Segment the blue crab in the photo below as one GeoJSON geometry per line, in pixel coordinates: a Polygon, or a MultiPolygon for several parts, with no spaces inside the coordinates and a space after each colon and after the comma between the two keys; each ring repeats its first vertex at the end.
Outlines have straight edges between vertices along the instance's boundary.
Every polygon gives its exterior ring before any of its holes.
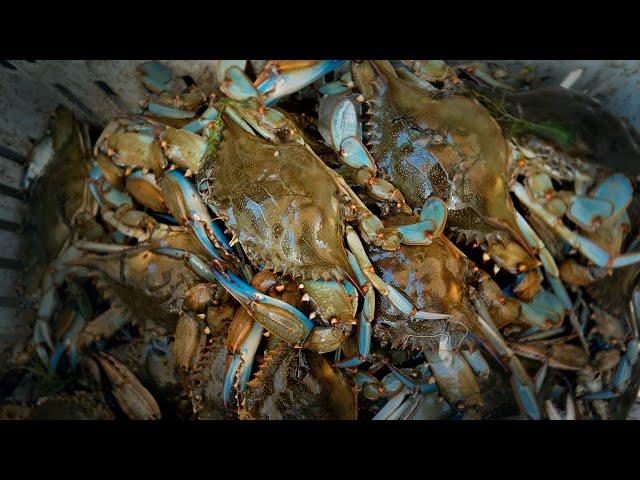
{"type": "MultiPolygon", "coordinates": [[[[352,62],[352,76],[364,102],[369,105],[367,128],[370,150],[365,149],[361,141],[350,140],[339,146],[340,160],[364,173],[356,178],[371,192],[372,187],[385,182],[393,184],[412,209],[430,207],[437,202],[446,209],[446,228],[455,238],[463,238],[482,247],[498,266],[521,277],[515,292],[524,300],[530,300],[536,292],[541,279],[533,249],[524,237],[516,220],[516,212],[510,197],[507,171],[509,150],[500,128],[489,112],[469,98],[430,91],[399,77],[387,61],[352,62]],[[385,176],[383,180],[376,176],[378,169],[385,176]]],[[[346,111],[347,105],[343,100],[330,117],[332,123],[340,118],[340,104],[346,111]]],[[[394,190],[388,200],[405,209],[394,190]]],[[[438,224],[439,229],[430,231],[430,236],[440,234],[444,225],[438,224]]]]}
{"type": "MultiPolygon", "coordinates": [[[[478,381],[470,372],[486,373],[488,369],[477,348],[478,343],[494,355],[503,356],[512,373],[513,390],[524,414],[537,419],[542,413],[537,403],[533,382],[514,354],[521,352],[509,346],[498,329],[519,324],[523,327],[533,325],[536,330],[549,328],[548,324],[559,325],[565,317],[565,311],[560,301],[549,292],[542,290],[531,303],[524,303],[506,294],[491,277],[472,262],[445,237],[435,237],[429,245],[403,246],[392,252],[376,246],[368,246],[368,259],[379,278],[413,300],[417,307],[426,310],[436,310],[451,314],[450,318],[436,321],[411,318],[399,312],[384,300],[377,303],[375,313],[370,315],[376,322],[361,322],[358,328],[380,339],[383,344],[390,344],[391,348],[422,349],[432,364],[442,357],[456,358],[458,374],[448,371],[447,363],[434,373],[443,395],[469,406],[475,406],[476,411],[482,407],[482,401],[472,396],[467,400],[455,395],[456,375],[463,375],[458,379],[472,391],[479,391],[478,381]]],[[[340,366],[356,367],[368,360],[367,356],[356,355],[337,362],[340,366]]],[[[384,219],[390,226],[413,222],[411,217],[398,214],[384,219]]]]}
{"type": "MultiPolygon", "coordinates": [[[[104,228],[94,219],[98,207],[89,192],[88,176],[90,148],[86,126],[76,121],[71,111],[59,107],[51,116],[49,130],[34,148],[25,180],[30,207],[26,222],[26,234],[29,248],[25,253],[25,274],[21,284],[21,297],[26,306],[35,308],[27,310],[35,316],[33,336],[35,351],[44,364],[49,364],[54,350],[58,349],[52,331],[52,321],[61,304],[59,290],[67,280],[69,272],[66,262],[82,253],[73,245],[78,238],[93,240],[102,239],[105,235],[104,228]]],[[[68,326],[79,323],[71,319],[68,326]]]]}

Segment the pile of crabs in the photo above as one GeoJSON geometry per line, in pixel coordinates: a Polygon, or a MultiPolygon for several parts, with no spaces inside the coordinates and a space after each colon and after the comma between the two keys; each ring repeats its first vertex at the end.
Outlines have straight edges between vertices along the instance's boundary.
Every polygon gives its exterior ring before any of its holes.
{"type": "Polygon", "coordinates": [[[506,79],[503,71],[467,66],[452,67],[440,61],[278,61],[218,61],[216,91],[204,91],[158,62],[141,63],[136,73],[149,94],[136,113],[125,113],[96,133],[62,107],[52,114],[49,129],[32,151],[24,184],[30,204],[24,278],[19,287],[22,310],[33,326],[32,342],[4,363],[0,409],[1,418],[368,419],[603,419],[625,417],[637,390],[639,241],[637,184],[638,152],[633,131],[606,120],[618,147],[608,150],[579,124],[586,116],[562,117],[564,100],[597,118],[608,119],[595,102],[563,89],[547,91],[529,88],[523,78],[506,79]],[[630,152],[636,163],[624,170],[619,152],[630,152]],[[557,96],[542,117],[536,107],[557,96]]]}

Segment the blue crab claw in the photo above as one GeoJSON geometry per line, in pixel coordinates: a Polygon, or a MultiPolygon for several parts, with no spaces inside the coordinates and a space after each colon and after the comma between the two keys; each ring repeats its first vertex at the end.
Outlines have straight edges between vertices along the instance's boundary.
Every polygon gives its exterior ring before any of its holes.
{"type": "Polygon", "coordinates": [[[233,100],[242,101],[252,98],[260,99],[260,95],[242,69],[236,65],[232,65],[224,70],[224,80],[220,86],[220,90],[228,97],[233,100]]]}
{"type": "Polygon", "coordinates": [[[602,248],[592,241],[581,235],[572,231],[563,224],[561,218],[546,209],[532,198],[530,194],[522,184],[515,182],[512,190],[519,200],[547,225],[572,247],[577,249],[590,260],[601,268],[617,268],[626,266],[640,262],[640,252],[627,253],[617,256],[613,256],[602,248]]]}
{"type": "Polygon", "coordinates": [[[123,206],[128,206],[133,208],[133,200],[129,195],[112,186],[107,182],[99,165],[94,162],[89,173],[89,189],[100,208],[105,209],[117,208],[123,206]]]}
{"type": "Polygon", "coordinates": [[[237,391],[241,393],[245,390],[250,377],[254,358],[263,335],[264,329],[258,322],[254,322],[253,326],[242,343],[237,352],[233,354],[225,372],[223,387],[223,399],[225,407],[229,407],[230,405],[234,387],[237,381],[237,391]]]}
{"type": "Polygon", "coordinates": [[[439,236],[444,229],[447,217],[447,209],[445,203],[440,199],[436,197],[430,197],[425,203],[421,211],[420,218],[420,222],[396,227],[392,231],[400,235],[400,243],[407,245],[423,245],[430,244],[433,237],[439,236]]]}
{"type": "Polygon", "coordinates": [[[465,359],[475,374],[481,377],[485,377],[489,375],[491,370],[486,360],[479,350],[476,349],[472,352],[467,350],[463,350],[462,352],[465,359]]]}
{"type": "Polygon", "coordinates": [[[340,368],[349,368],[356,367],[364,363],[369,355],[370,351],[372,332],[372,327],[371,323],[374,317],[375,309],[375,295],[374,290],[362,271],[354,255],[349,251],[347,251],[349,262],[355,274],[360,287],[364,294],[364,300],[358,323],[358,352],[356,356],[339,361],[335,364],[340,368]]]}
{"type": "Polygon", "coordinates": [[[589,231],[593,231],[599,226],[600,222],[609,218],[613,215],[614,207],[610,201],[602,199],[585,196],[575,196],[572,200],[566,213],[571,220],[582,228],[589,231]]]}
{"type": "Polygon", "coordinates": [[[173,73],[171,69],[156,61],[149,61],[139,65],[137,70],[141,81],[145,87],[155,93],[161,93],[170,89],[173,77],[173,73]]]}
{"type": "Polygon", "coordinates": [[[392,184],[386,180],[377,177],[377,167],[375,161],[361,141],[361,126],[359,120],[359,107],[353,99],[346,97],[330,96],[321,99],[319,114],[318,129],[327,144],[331,145],[337,154],[337,159],[343,164],[356,171],[354,177],[357,183],[366,188],[368,195],[378,201],[388,202],[408,214],[412,213],[411,207],[407,207],[403,194],[392,184]]]}
{"type": "Polygon", "coordinates": [[[365,169],[374,173],[376,170],[375,162],[368,151],[357,137],[353,136],[350,136],[343,139],[338,148],[339,151],[340,161],[352,168],[359,170],[360,169],[365,169]]]}
{"type": "Polygon", "coordinates": [[[613,211],[611,215],[614,218],[621,214],[629,205],[632,199],[633,193],[633,189],[631,183],[627,177],[619,172],[610,176],[606,179],[593,191],[592,196],[597,199],[608,201],[613,205],[613,211]]]}
{"type": "Polygon", "coordinates": [[[264,97],[266,106],[270,106],[279,99],[303,88],[344,64],[346,60],[325,60],[321,61],[313,60],[273,60],[268,62],[254,83],[255,87],[264,97]]]}
{"type": "Polygon", "coordinates": [[[198,241],[202,246],[213,258],[222,259],[216,249],[218,245],[232,255],[232,248],[221,229],[212,219],[207,208],[193,184],[179,170],[170,170],[163,175],[159,182],[167,207],[174,218],[184,225],[188,225],[193,231],[198,241]],[[216,245],[212,243],[209,237],[209,231],[214,238],[216,245]]]}
{"type": "Polygon", "coordinates": [[[224,82],[226,73],[227,70],[234,66],[239,68],[242,71],[246,70],[247,60],[219,60],[217,65],[216,72],[216,76],[218,83],[224,82]]]}
{"type": "MultiPolygon", "coordinates": [[[[339,151],[343,146],[345,139],[352,137],[359,140],[360,124],[358,113],[354,101],[349,98],[342,98],[333,107],[334,99],[327,100],[329,103],[330,118],[329,123],[329,137],[324,140],[333,145],[334,150],[339,151]]],[[[353,145],[353,151],[349,151],[349,153],[357,156],[359,152],[355,150],[358,145],[353,145]]],[[[359,168],[365,165],[355,165],[345,162],[354,168],[359,168]]],[[[368,153],[364,147],[360,145],[365,152],[368,153]]]]}
{"type": "Polygon", "coordinates": [[[195,254],[179,249],[168,247],[160,247],[152,250],[153,252],[184,260],[195,273],[208,282],[216,282],[224,288],[248,311],[255,321],[274,334],[288,342],[301,347],[314,327],[315,323],[294,307],[282,301],[270,297],[262,293],[228,270],[223,272],[212,268],[195,254]]]}
{"type": "Polygon", "coordinates": [[[554,294],[544,289],[540,289],[533,298],[530,303],[519,301],[521,308],[521,312],[525,320],[532,325],[541,328],[550,328],[559,324],[565,316],[565,309],[561,300],[554,294]]]}
{"type": "Polygon", "coordinates": [[[282,339],[301,347],[315,325],[314,322],[294,307],[280,300],[272,298],[262,293],[229,271],[223,273],[213,270],[213,275],[216,281],[226,289],[237,301],[243,305],[256,321],[261,324],[268,330],[282,339]]]}

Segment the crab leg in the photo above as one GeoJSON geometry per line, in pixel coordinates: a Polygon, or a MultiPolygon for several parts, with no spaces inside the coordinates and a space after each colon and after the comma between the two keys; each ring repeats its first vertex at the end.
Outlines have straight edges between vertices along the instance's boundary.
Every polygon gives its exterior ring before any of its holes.
{"type": "Polygon", "coordinates": [[[79,336],[85,325],[85,320],[83,316],[80,312],[76,312],[72,323],[68,330],[64,334],[56,345],[52,356],[50,360],[49,369],[50,374],[54,373],[57,369],[58,364],[63,354],[66,350],[69,350],[72,368],[75,371],[78,365],[78,358],[77,341],[79,336]]]}
{"type": "Polygon", "coordinates": [[[215,121],[218,117],[219,113],[215,106],[211,106],[205,110],[199,118],[194,120],[183,127],[182,129],[198,134],[211,122],[215,121]]]}
{"type": "Polygon", "coordinates": [[[405,397],[411,393],[411,390],[403,386],[403,389],[390,399],[386,403],[376,415],[371,420],[387,420],[392,418],[393,414],[397,412],[403,404],[405,397]]]}
{"type": "Polygon", "coordinates": [[[225,407],[229,407],[234,386],[236,379],[238,384],[237,389],[240,393],[246,390],[247,384],[250,378],[253,361],[264,332],[264,328],[259,322],[254,322],[251,329],[237,351],[232,354],[231,360],[225,374],[223,388],[223,398],[225,407]]]}
{"type": "Polygon", "coordinates": [[[269,330],[281,338],[300,347],[309,335],[316,324],[297,309],[283,301],[272,298],[260,292],[230,271],[221,272],[213,269],[196,255],[183,250],[167,247],[162,247],[154,250],[154,252],[185,260],[192,269],[205,280],[211,282],[216,282],[225,288],[252,316],[256,320],[269,330]]]}
{"type": "Polygon", "coordinates": [[[556,232],[569,244],[580,251],[590,260],[600,267],[607,268],[609,267],[616,268],[625,266],[640,262],[640,252],[628,253],[613,257],[606,251],[590,240],[583,236],[572,231],[563,224],[561,218],[550,212],[534,200],[524,186],[517,181],[511,189],[521,202],[525,205],[537,216],[556,232]]]}
{"type": "Polygon", "coordinates": [[[389,368],[400,382],[407,388],[413,391],[416,391],[422,394],[434,393],[438,391],[438,387],[436,383],[415,382],[411,379],[402,373],[402,372],[392,365],[388,365],[389,368]]]}
{"type": "Polygon", "coordinates": [[[367,256],[361,241],[354,229],[347,225],[346,232],[347,242],[354,256],[357,261],[364,276],[374,287],[378,292],[384,296],[402,313],[418,319],[427,320],[431,320],[448,319],[451,315],[424,311],[419,310],[401,293],[397,289],[383,281],[375,272],[374,268],[367,256]]]}
{"type": "Polygon", "coordinates": [[[562,282],[559,278],[560,274],[556,263],[553,257],[546,247],[544,243],[520,213],[516,209],[516,221],[519,228],[525,239],[530,246],[538,251],[538,255],[547,274],[547,279],[551,285],[556,295],[562,303],[565,309],[570,310],[573,306],[567,291],[562,282]]]}
{"type": "Polygon", "coordinates": [[[198,241],[202,246],[213,258],[222,259],[215,247],[222,248],[230,255],[233,255],[232,249],[222,230],[211,217],[207,208],[193,184],[179,170],[170,170],[164,174],[160,180],[160,185],[168,208],[172,215],[182,224],[191,228],[198,241]],[[209,232],[213,235],[215,246],[209,238],[209,232]]]}
{"type": "Polygon", "coordinates": [[[254,83],[255,87],[264,97],[266,106],[272,105],[279,99],[303,88],[344,64],[345,60],[325,60],[321,61],[313,60],[271,60],[266,65],[254,83]]]}
{"type": "Polygon", "coordinates": [[[515,395],[521,410],[527,417],[534,419],[541,419],[541,413],[540,408],[537,402],[535,385],[519,360],[511,349],[507,344],[492,320],[489,313],[481,300],[472,293],[472,299],[478,314],[477,318],[479,326],[490,343],[501,357],[505,357],[507,361],[512,374],[511,381],[515,395]]]}
{"type": "Polygon", "coordinates": [[[630,382],[633,364],[636,362],[638,354],[638,339],[632,339],[627,342],[625,353],[622,355],[613,379],[613,390],[620,393],[623,392],[630,382]]]}

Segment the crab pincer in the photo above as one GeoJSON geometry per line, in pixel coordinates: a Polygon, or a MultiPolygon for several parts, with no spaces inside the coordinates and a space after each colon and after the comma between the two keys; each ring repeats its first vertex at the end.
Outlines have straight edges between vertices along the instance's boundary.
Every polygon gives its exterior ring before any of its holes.
{"type": "Polygon", "coordinates": [[[228,254],[232,254],[232,249],[222,230],[212,218],[207,208],[193,184],[178,170],[166,171],[159,181],[168,209],[174,217],[183,224],[191,228],[198,241],[207,252],[215,259],[223,260],[216,248],[223,248],[228,254]],[[215,243],[211,242],[210,236],[213,237],[215,243]]]}
{"type": "Polygon", "coordinates": [[[256,88],[264,97],[266,106],[270,106],[279,99],[301,89],[319,79],[344,64],[345,60],[271,60],[266,64],[261,73],[256,80],[254,84],[256,88]]]}

